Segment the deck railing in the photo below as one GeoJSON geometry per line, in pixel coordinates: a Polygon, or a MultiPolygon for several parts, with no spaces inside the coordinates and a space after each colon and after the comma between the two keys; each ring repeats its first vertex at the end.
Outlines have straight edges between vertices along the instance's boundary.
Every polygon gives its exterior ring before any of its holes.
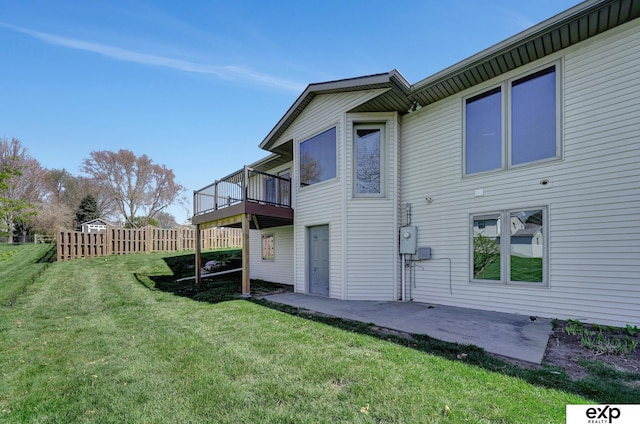
{"type": "Polygon", "coordinates": [[[258,171],[245,165],[243,169],[194,192],[194,216],[216,211],[242,202],[252,202],[281,207],[291,207],[291,182],[289,178],[258,171]]]}

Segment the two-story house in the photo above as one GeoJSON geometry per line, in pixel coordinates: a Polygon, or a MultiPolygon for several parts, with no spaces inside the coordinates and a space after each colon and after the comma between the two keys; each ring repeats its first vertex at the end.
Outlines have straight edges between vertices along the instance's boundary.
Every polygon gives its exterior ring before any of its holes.
{"type": "Polygon", "coordinates": [[[561,318],[572,318],[614,325],[640,324],[640,40],[640,0],[589,0],[412,85],[397,71],[309,85],[261,143],[269,156],[194,193],[194,224],[201,226],[237,226],[245,229],[244,292],[248,292],[249,277],[291,284],[296,292],[349,300],[404,300],[561,318]]]}

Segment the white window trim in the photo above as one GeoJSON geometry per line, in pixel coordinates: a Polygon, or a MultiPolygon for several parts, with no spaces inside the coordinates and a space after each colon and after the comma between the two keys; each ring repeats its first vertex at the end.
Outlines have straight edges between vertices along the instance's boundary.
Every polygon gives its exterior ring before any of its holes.
{"type": "Polygon", "coordinates": [[[505,171],[511,169],[517,169],[563,159],[563,121],[562,117],[563,107],[562,89],[563,85],[563,73],[562,60],[558,59],[532,68],[522,73],[510,77],[498,83],[487,86],[462,98],[462,174],[465,178],[505,171]],[[511,133],[511,86],[514,81],[521,79],[555,65],[556,89],[556,157],[547,158],[515,165],[511,165],[511,150],[512,146],[511,133]],[[466,101],[477,96],[496,88],[500,88],[501,98],[501,133],[502,147],[501,168],[467,174],[466,157],[466,101]]]}
{"type": "Polygon", "coordinates": [[[469,281],[474,284],[502,285],[516,287],[549,288],[549,260],[550,256],[549,251],[549,213],[548,206],[537,206],[512,208],[499,210],[494,210],[469,214],[469,281]],[[543,240],[542,245],[543,252],[542,261],[542,282],[515,281],[511,281],[510,277],[511,257],[511,236],[507,237],[501,236],[500,251],[500,280],[486,280],[474,279],[474,234],[473,227],[474,217],[490,215],[498,215],[500,220],[500,234],[510,234],[511,216],[511,212],[524,211],[529,211],[532,210],[542,210],[543,223],[542,230],[542,236],[543,240]]]}
{"type": "Polygon", "coordinates": [[[352,149],[352,194],[353,198],[382,198],[386,197],[387,175],[387,144],[386,123],[377,123],[353,122],[352,149]],[[357,175],[356,132],[360,129],[376,129],[380,130],[380,193],[357,193],[357,175]]]}

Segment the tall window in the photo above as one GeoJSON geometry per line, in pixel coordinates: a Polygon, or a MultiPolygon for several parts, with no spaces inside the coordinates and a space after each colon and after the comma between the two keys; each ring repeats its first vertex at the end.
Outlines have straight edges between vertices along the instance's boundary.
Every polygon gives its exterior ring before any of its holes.
{"type": "Polygon", "coordinates": [[[526,210],[511,210],[479,215],[472,215],[471,224],[471,254],[472,258],[471,275],[471,281],[488,281],[506,283],[530,283],[545,284],[547,253],[545,247],[546,229],[547,225],[546,208],[533,208],[526,210]]]}
{"type": "Polygon", "coordinates": [[[331,179],[336,177],[336,128],[334,127],[328,130],[300,143],[300,182],[301,186],[305,186],[310,185],[331,179]]]}
{"type": "Polygon", "coordinates": [[[368,197],[382,195],[383,179],[383,172],[384,160],[382,155],[383,149],[383,126],[379,125],[363,125],[355,127],[354,134],[354,196],[368,197]]]}
{"type": "Polygon", "coordinates": [[[472,280],[482,280],[501,281],[501,260],[500,229],[501,219],[500,214],[489,214],[486,215],[473,216],[472,229],[473,263],[473,267],[472,280]]]}
{"type": "Polygon", "coordinates": [[[560,156],[558,97],[558,77],[557,66],[553,65],[540,71],[504,83],[500,86],[465,100],[465,174],[467,175],[556,158],[560,156]]]}
{"type": "Polygon", "coordinates": [[[501,89],[498,88],[466,100],[466,174],[471,174],[501,168],[502,164],[502,132],[501,89]]]}

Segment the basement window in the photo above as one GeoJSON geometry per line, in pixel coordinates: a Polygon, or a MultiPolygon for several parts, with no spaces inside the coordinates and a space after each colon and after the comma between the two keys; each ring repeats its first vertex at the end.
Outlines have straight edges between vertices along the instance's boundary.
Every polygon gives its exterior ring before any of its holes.
{"type": "Polygon", "coordinates": [[[547,272],[548,254],[546,245],[548,221],[546,208],[532,208],[528,209],[509,210],[471,215],[471,231],[470,256],[472,258],[470,270],[472,282],[493,282],[505,284],[523,283],[547,285],[547,272]]]}
{"type": "Polygon", "coordinates": [[[262,261],[275,261],[275,238],[274,234],[268,234],[266,235],[262,235],[262,261]]]}

